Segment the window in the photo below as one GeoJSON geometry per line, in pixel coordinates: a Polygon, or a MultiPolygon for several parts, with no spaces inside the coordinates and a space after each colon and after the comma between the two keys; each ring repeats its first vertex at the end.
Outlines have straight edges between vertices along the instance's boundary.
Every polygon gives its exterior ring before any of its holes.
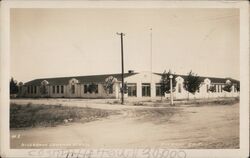
{"type": "Polygon", "coordinates": [[[34,91],[35,95],[37,91],[37,87],[35,86],[34,86],[34,91]]]}
{"type": "Polygon", "coordinates": [[[30,92],[30,86],[26,87],[28,88],[28,95],[30,92]]]}
{"type": "Polygon", "coordinates": [[[59,93],[59,85],[57,85],[57,93],[59,93]]]}
{"type": "Polygon", "coordinates": [[[31,94],[33,94],[33,86],[31,86],[31,94]]]}
{"type": "Polygon", "coordinates": [[[181,88],[181,83],[179,83],[178,86],[178,93],[182,93],[181,92],[182,86],[181,88]]]}
{"type": "Polygon", "coordinates": [[[75,85],[71,85],[72,94],[75,94],[75,85]]]}
{"type": "Polygon", "coordinates": [[[98,93],[98,84],[92,83],[90,84],[84,85],[84,93],[89,93],[87,92],[92,93],[98,93]]]}
{"type": "Polygon", "coordinates": [[[223,92],[224,85],[221,85],[221,92],[223,92]]]}
{"type": "Polygon", "coordinates": [[[161,84],[160,83],[156,83],[156,96],[161,96],[161,84]]]}
{"type": "Polygon", "coordinates": [[[86,94],[88,91],[88,85],[85,84],[84,87],[84,93],[86,94]]]}
{"type": "Polygon", "coordinates": [[[129,83],[127,84],[128,92],[128,96],[137,96],[137,88],[136,83],[129,83]]]}
{"type": "Polygon", "coordinates": [[[53,93],[55,93],[55,86],[51,87],[53,88],[53,93]]]}
{"type": "Polygon", "coordinates": [[[61,93],[64,93],[64,87],[65,86],[61,85],[61,93]]]}
{"type": "Polygon", "coordinates": [[[142,83],[142,96],[150,96],[151,94],[151,89],[150,91],[151,87],[150,89],[150,83],[142,83]]]}

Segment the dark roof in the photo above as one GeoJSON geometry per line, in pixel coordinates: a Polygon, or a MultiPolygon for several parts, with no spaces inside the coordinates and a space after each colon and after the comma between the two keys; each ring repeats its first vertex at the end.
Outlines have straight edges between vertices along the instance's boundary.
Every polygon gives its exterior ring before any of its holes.
{"type": "MultiPolygon", "coordinates": [[[[94,82],[95,83],[99,83],[104,82],[107,77],[112,76],[116,78],[117,78],[117,80],[121,81],[121,74],[102,74],[104,75],[99,75],[81,76],[61,77],[53,78],[46,78],[36,79],[25,83],[25,85],[37,85],[37,86],[41,85],[41,82],[45,80],[49,82],[50,85],[64,85],[68,84],[69,80],[73,78],[77,79],[80,83],[90,83],[94,82]]],[[[208,77],[200,76],[200,77],[202,81],[207,78],[211,80],[212,83],[226,83],[226,80],[229,80],[233,82],[234,83],[239,83],[239,81],[231,78],[226,78],[208,77]]],[[[134,75],[139,73],[125,73],[124,76],[125,78],[134,75]]],[[[174,75],[179,76],[183,78],[184,79],[188,76],[186,75],[180,75],[176,74],[174,75]]],[[[153,74],[162,75],[161,73],[160,73],[155,73],[153,74]]]]}
{"type": "MultiPolygon", "coordinates": [[[[80,83],[90,83],[94,82],[96,83],[105,82],[105,79],[110,76],[117,78],[117,80],[121,80],[121,74],[102,74],[104,75],[100,75],[82,76],[78,76],[64,77],[50,78],[46,78],[36,79],[25,83],[25,85],[41,85],[41,82],[45,80],[49,82],[50,85],[64,85],[68,84],[69,80],[73,78],[77,79],[80,83]]],[[[124,77],[128,77],[136,74],[138,73],[126,73],[125,72],[124,77]]]]}
{"type": "MultiPolygon", "coordinates": [[[[229,80],[234,83],[239,83],[239,81],[231,78],[225,78],[211,77],[199,76],[203,82],[206,78],[210,79],[211,83],[226,83],[227,80],[229,80]]],[[[174,75],[179,76],[183,78],[183,79],[187,78],[188,75],[180,75],[176,74],[174,75]]],[[[161,75],[162,75],[162,73],[156,73],[154,74],[161,75]]]]}

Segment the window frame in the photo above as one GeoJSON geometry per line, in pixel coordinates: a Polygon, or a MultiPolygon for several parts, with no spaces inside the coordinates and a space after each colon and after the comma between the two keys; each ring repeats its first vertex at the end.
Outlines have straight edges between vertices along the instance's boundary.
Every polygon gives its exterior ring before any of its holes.
{"type": "Polygon", "coordinates": [[[59,86],[60,87],[61,86],[57,85],[56,88],[56,93],[59,94],[60,92],[59,86]]]}
{"type": "Polygon", "coordinates": [[[34,94],[38,93],[37,92],[37,87],[36,86],[32,87],[34,88],[34,94]]]}
{"type": "Polygon", "coordinates": [[[64,92],[64,87],[65,86],[61,85],[61,91],[60,91],[62,95],[64,92]]]}
{"type": "Polygon", "coordinates": [[[52,93],[55,94],[56,90],[55,89],[55,85],[53,85],[52,88],[52,93]]]}
{"type": "Polygon", "coordinates": [[[137,97],[137,84],[135,83],[127,83],[128,92],[128,96],[131,97],[137,97]]]}
{"type": "Polygon", "coordinates": [[[155,90],[156,93],[155,94],[157,97],[162,96],[161,87],[161,83],[156,83],[155,86],[156,87],[155,90]]]}
{"type": "Polygon", "coordinates": [[[142,85],[142,97],[150,97],[151,95],[151,84],[149,83],[142,83],[141,87],[142,85]],[[144,94],[144,90],[145,88],[145,92],[144,94]],[[148,94],[149,94],[149,95],[148,96],[148,94]]]}
{"type": "Polygon", "coordinates": [[[72,84],[71,87],[71,93],[74,94],[75,94],[75,87],[76,89],[75,84],[72,84]]]}
{"type": "Polygon", "coordinates": [[[30,86],[27,86],[27,91],[29,95],[30,93],[30,86]]]}

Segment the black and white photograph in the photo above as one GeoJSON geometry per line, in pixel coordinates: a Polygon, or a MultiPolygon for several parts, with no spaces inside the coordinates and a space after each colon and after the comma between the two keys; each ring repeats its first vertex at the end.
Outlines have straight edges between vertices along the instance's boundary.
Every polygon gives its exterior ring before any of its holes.
{"type": "MultiPolygon", "coordinates": [[[[79,149],[79,153],[69,152],[57,154],[53,157],[87,157],[80,149],[118,149],[124,151],[128,149],[133,149],[132,154],[127,153],[127,157],[139,157],[136,153],[136,149],[141,149],[140,157],[146,157],[183,158],[190,157],[186,151],[192,149],[197,150],[218,149],[235,151],[240,153],[225,156],[240,156],[241,149],[248,150],[250,147],[243,145],[242,137],[249,139],[249,119],[244,123],[242,118],[244,109],[248,109],[248,79],[248,67],[244,70],[243,65],[248,65],[249,52],[243,49],[242,43],[246,43],[242,38],[242,13],[241,8],[228,2],[232,7],[137,7],[130,7],[131,3],[127,7],[119,6],[104,7],[100,5],[89,7],[10,7],[8,14],[8,28],[9,52],[7,56],[9,60],[7,77],[8,81],[8,92],[6,101],[8,109],[8,133],[3,137],[10,142],[8,148],[12,150],[30,150],[29,156],[43,157],[37,150],[43,151],[59,149],[65,151],[79,149]],[[173,155],[170,150],[176,151],[173,155]],[[159,153],[155,149],[161,149],[159,153]]],[[[97,152],[95,157],[123,157],[114,151],[105,154],[103,150],[103,155],[97,152]]],[[[248,118],[248,114],[244,113],[244,118],[248,118]]],[[[89,152],[88,157],[94,157],[89,152]]],[[[208,157],[212,155],[203,155],[208,157]]]]}

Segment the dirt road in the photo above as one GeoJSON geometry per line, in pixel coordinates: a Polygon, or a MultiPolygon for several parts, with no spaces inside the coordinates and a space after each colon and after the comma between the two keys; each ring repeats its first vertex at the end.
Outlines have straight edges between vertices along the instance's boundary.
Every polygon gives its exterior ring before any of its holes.
{"type": "MultiPolygon", "coordinates": [[[[107,118],[82,124],[83,123],[71,123],[54,127],[38,128],[32,128],[20,130],[11,130],[11,148],[67,148],[84,147],[97,148],[101,147],[110,148],[155,147],[180,148],[239,148],[239,104],[229,105],[213,105],[196,107],[194,106],[186,106],[159,108],[136,106],[120,106],[103,104],[97,105],[94,108],[111,109],[120,110],[120,115],[113,115],[107,118]]],[[[80,106],[80,104],[74,104],[80,106]]]]}

